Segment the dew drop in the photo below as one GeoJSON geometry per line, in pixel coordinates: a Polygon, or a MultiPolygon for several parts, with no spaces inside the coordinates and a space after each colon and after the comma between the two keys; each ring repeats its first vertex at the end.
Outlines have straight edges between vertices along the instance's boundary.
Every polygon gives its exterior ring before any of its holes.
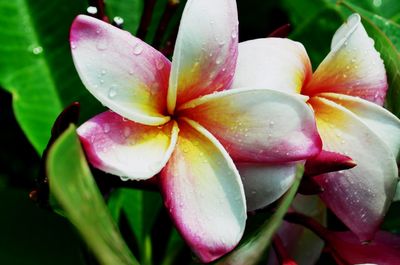
{"type": "Polygon", "coordinates": [[[71,47],[72,49],[76,49],[77,47],[76,43],[73,41],[71,41],[71,47]]]}
{"type": "Polygon", "coordinates": [[[221,59],[218,59],[214,62],[218,65],[221,63],[221,59]]]}
{"type": "Polygon", "coordinates": [[[87,13],[91,15],[96,15],[98,11],[96,7],[94,6],[89,6],[87,9],[87,13]]]}
{"type": "Polygon", "coordinates": [[[137,43],[133,49],[133,53],[136,55],[140,55],[143,51],[143,46],[139,43],[137,43]]]}
{"type": "Polygon", "coordinates": [[[274,121],[270,121],[269,124],[271,126],[272,126],[276,123],[274,121]]]}
{"type": "Polygon", "coordinates": [[[103,126],[103,129],[104,133],[109,133],[111,129],[109,124],[107,123],[106,122],[103,126]]]}
{"type": "Polygon", "coordinates": [[[36,46],[38,47],[34,47],[32,50],[32,52],[34,55],[38,55],[42,53],[43,52],[43,48],[40,46],[36,46]]]}
{"type": "Polygon", "coordinates": [[[131,135],[131,131],[130,127],[124,127],[123,132],[124,137],[127,138],[131,135]]]}
{"type": "Polygon", "coordinates": [[[345,74],[343,74],[343,78],[347,78],[347,75],[345,74]]]}
{"type": "Polygon", "coordinates": [[[110,99],[115,97],[117,93],[115,85],[114,85],[110,87],[108,92],[108,96],[110,99]]]}
{"type": "Polygon", "coordinates": [[[121,28],[124,23],[124,19],[121,17],[117,16],[115,17],[114,17],[113,21],[115,25],[119,28],[121,28]]]}
{"type": "Polygon", "coordinates": [[[232,39],[236,39],[237,35],[237,33],[236,29],[234,29],[231,34],[232,39]]]}
{"type": "Polygon", "coordinates": [[[106,75],[107,71],[103,69],[101,72],[102,77],[103,76],[106,75]]]}
{"type": "Polygon", "coordinates": [[[158,70],[162,70],[164,67],[164,63],[162,59],[158,59],[160,60],[156,60],[156,67],[158,70]]]}
{"type": "Polygon", "coordinates": [[[123,181],[128,181],[130,178],[127,176],[120,176],[120,179],[123,181]]]}

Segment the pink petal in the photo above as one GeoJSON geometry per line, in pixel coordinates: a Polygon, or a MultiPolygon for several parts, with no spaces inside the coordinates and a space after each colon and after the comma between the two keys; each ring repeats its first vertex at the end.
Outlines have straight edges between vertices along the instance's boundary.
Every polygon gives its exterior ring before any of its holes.
{"type": "Polygon", "coordinates": [[[388,85],[387,84],[386,74],[382,59],[374,47],[374,42],[367,34],[361,22],[359,14],[354,14],[349,17],[347,22],[340,27],[335,34],[332,41],[332,50],[316,70],[310,83],[303,89],[302,93],[310,96],[325,92],[331,92],[361,97],[372,102],[382,105],[384,101],[388,85]]]}
{"type": "Polygon", "coordinates": [[[165,203],[177,228],[196,255],[204,262],[209,262],[223,255],[233,249],[240,240],[245,226],[246,210],[243,187],[238,172],[228,154],[213,136],[202,127],[189,120],[181,120],[179,124],[180,132],[176,147],[167,165],[160,174],[160,182],[165,203]]]}
{"type": "Polygon", "coordinates": [[[326,98],[335,102],[341,105],[351,111],[367,125],[370,129],[372,131],[378,135],[382,141],[386,143],[387,147],[391,149],[394,157],[398,156],[400,149],[400,121],[397,117],[387,110],[370,102],[357,97],[348,96],[332,93],[324,93],[319,96],[326,98]]]}
{"type": "Polygon", "coordinates": [[[175,122],[170,122],[162,126],[156,127],[143,125],[127,120],[113,112],[108,111],[98,115],[86,122],[78,128],[78,133],[89,160],[93,166],[109,173],[120,176],[124,180],[136,180],[147,179],[160,172],[167,162],[173,150],[177,140],[179,130],[175,122]]]}
{"type": "Polygon", "coordinates": [[[237,65],[232,88],[258,88],[271,89],[280,91],[300,93],[302,87],[311,77],[312,73],[311,64],[307,54],[302,44],[288,39],[272,38],[264,38],[243,42],[239,44],[239,52],[237,65]]]}
{"type": "Polygon", "coordinates": [[[189,0],[186,5],[182,17],[175,47],[170,80],[170,86],[168,92],[168,107],[169,113],[173,113],[174,108],[187,101],[198,97],[207,94],[225,89],[230,85],[236,64],[238,39],[238,23],[237,16],[236,1],[232,0],[200,0],[202,1],[189,0]]]}
{"type": "Polygon", "coordinates": [[[321,149],[321,141],[317,132],[313,112],[305,103],[295,96],[277,91],[262,89],[245,90],[240,88],[216,93],[193,100],[181,106],[178,113],[198,122],[213,134],[222,144],[234,160],[240,162],[288,162],[302,160],[317,155],[321,149]]]}
{"type": "Polygon", "coordinates": [[[345,108],[329,100],[317,97],[313,97],[309,102],[315,110],[318,129],[321,135],[325,149],[330,151],[337,152],[350,156],[358,165],[354,168],[347,170],[320,175],[314,178],[325,190],[320,196],[327,205],[361,240],[370,240],[381,222],[383,217],[387,210],[394,195],[397,179],[397,166],[392,152],[378,136],[372,131],[354,114],[345,108]]]}
{"type": "Polygon", "coordinates": [[[368,264],[391,265],[400,264],[400,236],[383,231],[379,231],[371,242],[363,245],[354,234],[350,232],[338,232],[332,233],[330,241],[330,248],[335,259],[347,262],[346,264],[368,264]]]}
{"type": "Polygon", "coordinates": [[[168,121],[170,117],[166,117],[166,100],[169,74],[170,70],[170,62],[160,53],[145,43],[126,32],[99,20],[88,16],[79,15],[72,24],[70,37],[72,54],[76,68],[83,82],[88,90],[104,105],[123,116],[139,123],[150,125],[159,125],[168,121]]]}
{"type": "Polygon", "coordinates": [[[356,163],[350,157],[334,152],[330,152],[323,149],[317,156],[307,160],[305,164],[305,169],[304,176],[310,177],[330,172],[344,170],[352,168],[356,166],[356,163]]]}
{"type": "Polygon", "coordinates": [[[237,165],[244,187],[246,198],[247,207],[248,211],[253,211],[264,207],[272,203],[281,197],[291,186],[295,178],[296,170],[296,163],[281,164],[271,165],[273,164],[253,163],[239,163],[237,165]]]}

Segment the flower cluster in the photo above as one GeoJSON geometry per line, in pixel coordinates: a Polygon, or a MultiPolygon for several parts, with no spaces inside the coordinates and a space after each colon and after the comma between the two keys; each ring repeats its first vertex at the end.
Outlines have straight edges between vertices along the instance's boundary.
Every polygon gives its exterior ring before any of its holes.
{"type": "Polygon", "coordinates": [[[317,156],[322,149],[351,157],[358,165],[350,170],[320,174],[313,179],[325,190],[320,196],[327,206],[362,240],[371,240],[393,197],[397,179],[396,159],[400,143],[400,121],[382,107],[387,88],[386,74],[383,63],[366,33],[356,13],[336,32],[332,42],[332,50],[314,73],[304,48],[300,43],[280,38],[267,38],[238,43],[238,24],[235,0],[189,0],[184,9],[172,61],[142,41],[128,33],[99,20],[81,14],[73,22],[70,39],[74,63],[85,86],[109,111],[100,114],[86,122],[77,129],[91,165],[106,172],[119,176],[124,180],[145,180],[153,177],[157,178],[165,204],[175,225],[190,247],[203,262],[209,262],[232,250],[242,237],[246,220],[246,212],[264,207],[279,198],[290,186],[294,180],[296,165],[317,156]]]}

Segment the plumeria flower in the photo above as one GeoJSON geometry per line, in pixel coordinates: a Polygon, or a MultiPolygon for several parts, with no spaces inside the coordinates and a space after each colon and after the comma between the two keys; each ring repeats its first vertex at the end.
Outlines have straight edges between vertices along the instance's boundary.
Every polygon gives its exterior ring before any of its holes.
{"type": "Polygon", "coordinates": [[[348,170],[322,174],[314,178],[324,190],[320,196],[327,206],[362,240],[371,240],[388,208],[395,192],[398,173],[396,161],[400,145],[400,121],[388,111],[381,107],[384,101],[388,85],[384,65],[379,54],[375,49],[373,40],[368,37],[358,14],[353,14],[337,31],[333,38],[330,52],[313,74],[311,64],[303,45],[288,39],[270,38],[248,41],[240,44],[238,62],[232,88],[238,88],[245,86],[273,89],[293,94],[301,94],[309,97],[308,104],[315,113],[318,130],[322,138],[324,150],[335,152],[351,157],[358,166],[348,170]]]}
{"type": "MultiPolygon", "coordinates": [[[[231,85],[237,61],[238,43],[238,28],[236,4],[235,0],[188,0],[183,13],[172,63],[160,53],[145,43],[126,32],[88,16],[78,16],[72,24],[70,40],[74,63],[85,86],[100,102],[111,110],[97,115],[79,127],[78,132],[90,162],[95,167],[118,176],[125,180],[146,180],[158,174],[159,182],[165,204],[177,228],[190,247],[203,262],[209,262],[231,250],[241,238],[246,222],[246,203],[242,181],[234,162],[254,163],[243,167],[241,174],[244,178],[283,167],[288,175],[294,175],[296,161],[301,161],[318,154],[321,149],[321,141],[317,131],[313,114],[304,101],[304,97],[295,97],[279,91],[255,89],[252,85],[243,85],[241,89],[227,90],[231,85]]],[[[274,197],[283,192],[281,186],[275,186],[274,197]]]]}

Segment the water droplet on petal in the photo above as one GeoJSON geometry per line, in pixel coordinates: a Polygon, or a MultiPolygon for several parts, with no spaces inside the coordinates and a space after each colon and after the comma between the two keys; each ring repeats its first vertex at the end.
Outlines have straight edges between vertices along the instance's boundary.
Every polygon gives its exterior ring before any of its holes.
{"type": "Polygon", "coordinates": [[[127,181],[131,179],[127,176],[120,176],[120,179],[123,181],[127,181]]]}
{"type": "Polygon", "coordinates": [[[131,135],[131,131],[130,127],[124,127],[123,132],[125,138],[127,138],[131,135]]]}
{"type": "Polygon", "coordinates": [[[110,87],[108,92],[108,96],[110,99],[115,97],[117,93],[116,88],[116,86],[114,85],[110,87]]]}
{"type": "Polygon", "coordinates": [[[109,133],[111,129],[109,124],[107,123],[106,122],[103,126],[103,129],[104,133],[109,133]]]}
{"type": "Polygon", "coordinates": [[[158,70],[162,70],[164,67],[164,63],[162,59],[158,59],[157,61],[156,59],[156,67],[158,70]]]}
{"type": "Polygon", "coordinates": [[[236,29],[234,29],[231,34],[232,39],[236,39],[237,35],[237,33],[236,29]]]}
{"type": "Polygon", "coordinates": [[[133,49],[133,53],[136,55],[140,55],[143,51],[143,49],[144,49],[142,44],[138,43],[137,43],[133,49]]]}
{"type": "Polygon", "coordinates": [[[77,47],[76,43],[72,41],[71,42],[71,47],[72,49],[76,49],[77,47]]]}

